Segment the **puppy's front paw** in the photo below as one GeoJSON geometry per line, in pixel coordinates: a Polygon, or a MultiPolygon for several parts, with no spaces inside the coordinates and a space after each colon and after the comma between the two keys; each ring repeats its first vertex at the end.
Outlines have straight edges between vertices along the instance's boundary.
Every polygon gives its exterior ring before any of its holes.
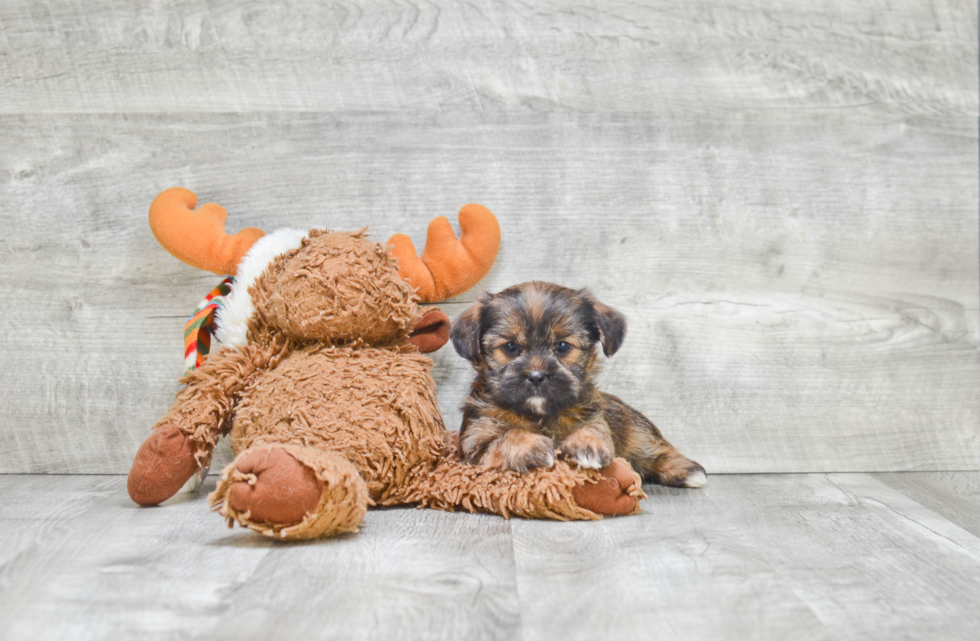
{"type": "Polygon", "coordinates": [[[610,465],[614,457],[614,449],[610,439],[597,430],[590,428],[581,428],[564,440],[559,448],[559,455],[584,469],[601,469],[610,465]]]}
{"type": "Polygon", "coordinates": [[[521,473],[527,472],[533,469],[551,467],[554,463],[554,442],[546,436],[520,430],[511,430],[501,437],[491,446],[484,460],[485,464],[502,469],[506,469],[521,473]]]}

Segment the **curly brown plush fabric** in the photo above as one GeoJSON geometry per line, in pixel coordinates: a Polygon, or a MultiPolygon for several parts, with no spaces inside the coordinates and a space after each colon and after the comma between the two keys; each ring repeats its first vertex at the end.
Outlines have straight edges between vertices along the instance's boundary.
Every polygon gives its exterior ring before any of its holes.
{"type": "Polygon", "coordinates": [[[229,527],[237,522],[264,535],[282,539],[301,540],[318,538],[357,531],[370,502],[366,485],[356,466],[337,453],[312,447],[290,444],[274,444],[270,447],[281,449],[312,471],[322,490],[314,508],[298,522],[284,523],[254,518],[250,512],[239,511],[229,499],[235,483],[254,483],[258,480],[255,475],[238,469],[237,462],[254,449],[242,453],[224,471],[216,489],[209,497],[211,507],[226,517],[229,527]]]}
{"type": "Polygon", "coordinates": [[[194,445],[195,455],[201,467],[209,467],[213,450],[220,435],[227,434],[231,427],[231,414],[238,396],[253,380],[258,373],[275,368],[281,359],[294,345],[281,336],[267,334],[264,341],[253,342],[238,349],[222,349],[220,358],[209,358],[198,368],[184,375],[179,382],[184,386],[177,394],[169,412],[156,423],[154,430],[170,424],[175,425],[190,438],[194,445]]]}
{"type": "Polygon", "coordinates": [[[602,472],[577,470],[560,461],[554,468],[524,474],[466,465],[456,458],[453,440],[443,423],[431,374],[432,363],[408,339],[421,316],[414,290],[398,276],[398,265],[385,248],[366,239],[364,232],[334,233],[314,229],[298,248],[279,254],[249,288],[255,311],[248,325],[248,345],[214,350],[201,367],[187,374],[171,408],[155,427],[166,431],[171,447],[145,447],[133,467],[131,486],[139,489],[141,505],[163,500],[186,468],[187,452],[191,452],[200,466],[207,466],[219,436],[230,433],[236,458],[223,472],[210,504],[227,519],[277,539],[309,539],[356,531],[369,505],[415,504],[445,510],[462,509],[537,518],[593,520],[600,516],[575,502],[575,492],[587,486],[588,505],[600,510],[606,497],[619,501],[616,513],[623,513],[623,501],[639,510],[640,486],[601,485],[602,472]],[[152,483],[156,468],[173,471],[159,488],[152,483]],[[173,452],[173,461],[152,460],[157,452],[173,452]]]}
{"type": "Polygon", "coordinates": [[[331,233],[325,230],[311,230],[301,247],[288,252],[274,261],[254,287],[253,297],[257,311],[265,316],[266,323],[279,329],[286,337],[297,340],[329,341],[335,344],[360,340],[367,344],[388,344],[403,342],[419,317],[417,298],[408,283],[397,277],[391,277],[397,270],[397,264],[381,245],[366,240],[365,230],[351,233],[331,233]]]}
{"type": "Polygon", "coordinates": [[[263,393],[244,396],[236,407],[232,438],[235,452],[260,444],[288,443],[312,446],[340,453],[360,469],[374,501],[386,504],[404,502],[410,488],[430,472],[426,465],[449,454],[431,375],[432,360],[406,348],[330,347],[311,345],[292,352],[273,370],[265,371],[256,379],[254,387],[263,393]]]}

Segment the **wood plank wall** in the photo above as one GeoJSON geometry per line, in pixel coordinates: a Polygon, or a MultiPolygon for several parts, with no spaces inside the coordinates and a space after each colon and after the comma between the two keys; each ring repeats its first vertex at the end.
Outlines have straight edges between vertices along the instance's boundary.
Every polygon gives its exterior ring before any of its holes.
{"type": "MultiPolygon", "coordinates": [[[[0,472],[125,473],[138,446],[177,390],[184,318],[217,280],[178,263],[156,244],[146,224],[146,207],[158,191],[179,184],[229,208],[229,227],[327,226],[346,230],[369,224],[379,240],[401,231],[422,242],[427,221],[476,200],[498,214],[505,239],[497,264],[481,286],[493,291],[533,278],[586,287],[627,315],[631,327],[623,350],[605,364],[604,386],[646,412],[674,443],[713,472],[879,471],[980,469],[980,322],[977,4],[957,1],[905,2],[680,1],[511,3],[492,1],[282,3],[7,0],[0,7],[0,472]]],[[[435,355],[442,408],[452,428],[471,374],[449,346],[435,355]]],[[[443,306],[454,317],[477,295],[472,291],[443,306]]]]}

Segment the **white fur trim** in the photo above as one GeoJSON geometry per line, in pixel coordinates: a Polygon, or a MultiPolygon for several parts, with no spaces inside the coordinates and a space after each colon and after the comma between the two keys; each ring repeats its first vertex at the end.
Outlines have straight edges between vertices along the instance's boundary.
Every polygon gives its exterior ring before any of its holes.
{"type": "Polygon", "coordinates": [[[220,346],[241,346],[247,344],[247,323],[256,310],[248,290],[255,281],[276,257],[292,249],[298,248],[309,232],[291,228],[283,228],[266,235],[255,242],[243,258],[239,265],[229,294],[216,316],[216,330],[214,335],[220,346]]]}

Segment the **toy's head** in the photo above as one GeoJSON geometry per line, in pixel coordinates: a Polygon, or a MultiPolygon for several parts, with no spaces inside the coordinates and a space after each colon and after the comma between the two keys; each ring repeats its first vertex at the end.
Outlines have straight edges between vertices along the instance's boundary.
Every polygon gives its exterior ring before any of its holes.
{"type": "Polygon", "coordinates": [[[235,274],[232,289],[217,316],[215,335],[222,345],[242,345],[248,343],[252,332],[278,332],[293,340],[348,344],[359,341],[367,345],[384,346],[410,342],[423,351],[435,351],[448,340],[449,318],[437,310],[420,310],[416,302],[434,302],[467,290],[487,273],[499,248],[499,228],[491,212],[477,205],[468,205],[459,213],[463,236],[457,241],[445,217],[431,223],[426,248],[420,260],[409,238],[398,234],[389,241],[391,249],[369,240],[364,229],[357,232],[283,229],[267,234],[253,227],[228,236],[224,231],[225,209],[209,203],[196,210],[197,197],[187,189],[173,188],[161,193],[150,207],[150,223],[156,237],[167,250],[188,264],[220,274],[235,274]]]}
{"type": "Polygon", "coordinates": [[[326,230],[311,230],[301,241],[300,246],[276,257],[254,283],[250,293],[261,324],[294,340],[349,344],[359,339],[370,346],[404,342],[419,319],[418,298],[409,284],[399,276],[396,263],[382,246],[367,239],[363,232],[333,233],[326,230]]]}

